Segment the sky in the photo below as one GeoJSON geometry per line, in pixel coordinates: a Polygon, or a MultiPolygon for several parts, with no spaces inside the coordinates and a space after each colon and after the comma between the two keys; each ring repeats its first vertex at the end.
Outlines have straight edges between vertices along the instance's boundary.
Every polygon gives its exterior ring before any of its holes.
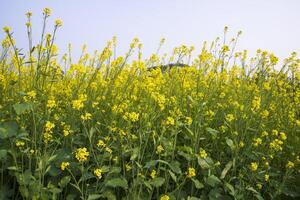
{"type": "MultiPolygon", "coordinates": [[[[156,51],[162,37],[166,37],[166,42],[160,53],[171,52],[174,47],[183,44],[194,45],[199,52],[204,41],[211,41],[222,35],[224,26],[229,26],[229,36],[234,36],[240,30],[244,31],[237,46],[239,50],[247,49],[252,56],[258,48],[272,52],[281,58],[285,58],[293,51],[300,53],[300,0],[172,0],[53,0],[0,0],[0,28],[7,25],[11,27],[19,48],[27,48],[28,44],[25,24],[26,20],[25,13],[30,10],[33,14],[32,19],[34,42],[37,43],[40,37],[42,26],[42,11],[44,7],[52,8],[52,14],[49,20],[47,31],[51,32],[53,28],[55,19],[59,18],[63,21],[63,25],[57,33],[56,42],[60,50],[60,55],[66,52],[68,43],[72,43],[74,56],[78,59],[83,44],[87,44],[89,53],[93,53],[96,49],[101,50],[113,36],[117,36],[118,41],[117,54],[121,55],[127,51],[130,43],[134,37],[138,37],[144,46],[143,55],[147,56],[156,51]]],[[[0,39],[4,39],[5,33],[0,32],[0,39]]]]}

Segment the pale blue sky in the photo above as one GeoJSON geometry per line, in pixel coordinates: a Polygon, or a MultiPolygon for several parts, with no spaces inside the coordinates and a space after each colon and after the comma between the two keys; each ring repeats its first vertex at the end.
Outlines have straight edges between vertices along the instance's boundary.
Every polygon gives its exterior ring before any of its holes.
{"type": "MultiPolygon", "coordinates": [[[[56,18],[60,18],[64,23],[57,36],[57,43],[60,48],[60,53],[64,53],[68,43],[72,43],[74,54],[78,57],[82,44],[87,44],[89,52],[103,48],[107,41],[115,35],[118,37],[118,53],[122,55],[128,48],[129,44],[133,37],[139,37],[144,45],[145,56],[155,52],[161,37],[166,37],[166,43],[161,52],[170,52],[172,48],[181,44],[194,45],[199,50],[204,40],[210,41],[223,34],[223,26],[228,25],[231,34],[235,35],[237,31],[242,30],[243,34],[238,45],[239,49],[248,49],[252,55],[259,48],[273,52],[281,58],[288,56],[290,52],[295,51],[300,52],[300,0],[148,0],[81,0],[1,0],[0,7],[0,27],[8,25],[12,28],[19,47],[27,47],[26,29],[25,25],[26,19],[25,14],[28,10],[33,12],[33,27],[35,43],[39,39],[42,23],[42,8],[47,7],[52,8],[52,15],[49,21],[52,26],[56,18]]],[[[0,32],[0,38],[4,38],[4,33],[0,32]]]]}

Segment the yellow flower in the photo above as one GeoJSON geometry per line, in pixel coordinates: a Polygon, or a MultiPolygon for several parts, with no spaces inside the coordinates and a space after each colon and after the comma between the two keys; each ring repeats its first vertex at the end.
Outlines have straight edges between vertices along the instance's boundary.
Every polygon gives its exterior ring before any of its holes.
{"type": "Polygon", "coordinates": [[[62,162],[60,167],[61,167],[62,172],[63,171],[68,167],[69,167],[70,163],[68,162],[62,162]]]}
{"type": "Polygon", "coordinates": [[[98,140],[97,146],[100,147],[106,147],[106,145],[103,140],[98,140]]]}
{"type": "Polygon", "coordinates": [[[50,110],[54,108],[55,106],[56,108],[56,101],[54,100],[48,100],[47,103],[47,108],[50,110]]]}
{"type": "Polygon", "coordinates": [[[53,135],[53,129],[55,126],[55,124],[49,121],[47,121],[44,128],[45,130],[44,134],[43,135],[44,141],[46,144],[51,141],[52,141],[53,135]]]}
{"type": "Polygon", "coordinates": [[[268,132],[267,131],[263,131],[261,134],[262,137],[267,137],[268,136],[268,132]]]}
{"type": "Polygon", "coordinates": [[[261,112],[261,117],[264,119],[268,118],[269,114],[269,111],[267,110],[265,110],[261,112]]]}
{"type": "Polygon", "coordinates": [[[80,162],[86,161],[89,155],[89,151],[88,153],[87,148],[83,147],[85,148],[79,148],[76,150],[76,154],[75,155],[76,159],[80,162]]]}
{"type": "Polygon", "coordinates": [[[290,161],[288,161],[287,165],[286,163],[286,168],[290,169],[293,168],[294,168],[294,163],[290,161]]]}
{"type": "Polygon", "coordinates": [[[215,112],[211,110],[207,111],[206,111],[205,115],[209,118],[211,118],[215,116],[215,112]]]}
{"type": "Polygon", "coordinates": [[[202,158],[206,158],[207,156],[207,154],[205,150],[203,149],[201,149],[200,152],[200,157],[202,158]]]}
{"type": "Polygon", "coordinates": [[[24,101],[26,101],[26,102],[31,100],[35,100],[36,98],[36,92],[32,90],[32,91],[27,92],[26,94],[27,95],[23,97],[24,101]]]}
{"type": "Polygon", "coordinates": [[[265,167],[268,168],[269,166],[269,162],[267,160],[265,163],[265,167]]]}
{"type": "Polygon", "coordinates": [[[262,189],[262,184],[261,183],[257,183],[256,185],[259,190],[262,189]]]}
{"type": "Polygon", "coordinates": [[[284,132],[280,132],[280,136],[282,140],[286,140],[287,138],[286,134],[284,132]]]}
{"type": "Polygon", "coordinates": [[[123,119],[133,122],[137,122],[139,119],[139,113],[133,112],[128,113],[130,112],[126,112],[123,117],[123,119]]]}
{"type": "Polygon", "coordinates": [[[263,88],[268,91],[269,90],[271,89],[270,84],[269,82],[264,82],[263,84],[263,88]]]}
{"type": "Polygon", "coordinates": [[[132,166],[131,165],[127,163],[127,164],[125,165],[126,171],[130,171],[132,168],[132,166]]]}
{"type": "Polygon", "coordinates": [[[62,26],[62,20],[58,19],[55,21],[55,26],[59,27],[62,26]]]}
{"type": "Polygon", "coordinates": [[[160,197],[160,200],[170,200],[170,197],[168,195],[164,195],[160,197]]]}
{"type": "Polygon", "coordinates": [[[167,124],[165,125],[175,125],[175,122],[174,118],[169,116],[169,118],[168,116],[165,123],[167,124]]]}
{"type": "Polygon", "coordinates": [[[111,154],[112,154],[112,149],[108,147],[106,147],[105,150],[107,152],[111,154]]]}
{"type": "Polygon", "coordinates": [[[32,12],[27,12],[26,15],[28,18],[32,16],[32,12]]]}
{"type": "Polygon", "coordinates": [[[185,119],[185,123],[188,125],[191,125],[193,121],[194,120],[190,117],[186,117],[185,119]]]}
{"type": "Polygon", "coordinates": [[[189,167],[187,173],[187,177],[191,178],[196,176],[196,172],[195,168],[189,167]]]}
{"type": "Polygon", "coordinates": [[[239,143],[239,147],[242,148],[243,148],[245,144],[243,143],[245,142],[241,141],[239,143]]]}
{"type": "Polygon", "coordinates": [[[72,105],[73,109],[79,110],[83,108],[84,107],[84,103],[87,99],[87,95],[83,94],[81,94],[78,99],[72,101],[72,105]]]}
{"type": "Polygon", "coordinates": [[[222,52],[225,53],[229,51],[230,50],[228,46],[226,45],[225,44],[222,48],[222,52]]]}
{"type": "Polygon", "coordinates": [[[226,121],[230,122],[234,120],[235,118],[233,114],[227,114],[225,118],[226,120],[226,121]]]}
{"type": "Polygon", "coordinates": [[[221,98],[223,98],[227,95],[223,92],[221,92],[219,96],[221,98]]]}
{"type": "Polygon", "coordinates": [[[267,183],[269,180],[269,175],[267,174],[265,174],[264,178],[267,183]]]}
{"type": "Polygon", "coordinates": [[[153,180],[156,176],[156,170],[152,170],[150,175],[153,180]]]}
{"type": "Polygon", "coordinates": [[[102,172],[103,172],[101,168],[98,168],[94,170],[94,175],[99,179],[103,178],[102,177],[102,172]]]}
{"type": "Polygon", "coordinates": [[[45,125],[45,131],[48,132],[52,131],[52,130],[55,126],[55,124],[49,121],[47,121],[45,125]]]}
{"type": "Polygon", "coordinates": [[[253,145],[257,147],[258,145],[262,144],[262,139],[260,138],[254,138],[253,141],[253,145]]]}
{"type": "Polygon", "coordinates": [[[23,141],[17,141],[16,144],[17,147],[23,147],[25,144],[25,142],[23,141]]]}
{"type": "Polygon", "coordinates": [[[10,27],[6,26],[5,27],[4,25],[3,30],[5,33],[9,33],[11,29],[10,27]]]}
{"type": "Polygon", "coordinates": [[[258,163],[254,162],[252,162],[250,166],[250,169],[253,171],[257,171],[258,165],[258,163]]]}
{"type": "Polygon", "coordinates": [[[71,130],[71,126],[69,125],[64,125],[63,133],[66,138],[72,131],[71,130]]]}
{"type": "Polygon", "coordinates": [[[259,109],[261,104],[261,98],[257,96],[256,95],[252,101],[252,105],[251,109],[253,112],[259,109]]]}
{"type": "Polygon", "coordinates": [[[87,112],[83,115],[81,115],[81,119],[84,121],[90,120],[92,117],[93,116],[89,113],[87,112]]]}
{"type": "Polygon", "coordinates": [[[163,150],[164,152],[164,149],[162,145],[158,145],[156,149],[156,153],[158,154],[162,153],[163,150]]]}
{"type": "Polygon", "coordinates": [[[272,130],[272,135],[277,136],[278,136],[278,131],[276,130],[272,130]]]}
{"type": "Polygon", "coordinates": [[[82,101],[80,100],[73,100],[72,103],[72,107],[77,110],[79,110],[84,107],[84,105],[82,101]]]}
{"type": "Polygon", "coordinates": [[[50,16],[51,14],[51,9],[49,8],[44,8],[43,10],[43,14],[47,16],[50,16]]]}
{"type": "Polygon", "coordinates": [[[276,139],[274,140],[269,144],[270,148],[276,151],[282,151],[283,148],[282,147],[283,141],[279,140],[280,139],[276,139]]]}

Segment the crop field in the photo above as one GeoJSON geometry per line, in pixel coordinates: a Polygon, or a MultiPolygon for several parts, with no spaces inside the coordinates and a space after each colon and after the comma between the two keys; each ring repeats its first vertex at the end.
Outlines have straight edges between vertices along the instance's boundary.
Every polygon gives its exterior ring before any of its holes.
{"type": "MultiPolygon", "coordinates": [[[[224,35],[211,42],[205,42],[200,52],[192,56],[195,48],[183,45],[174,48],[173,54],[167,55],[153,54],[148,58],[144,58],[141,44],[138,38],[134,38],[126,55],[116,55],[116,36],[109,40],[103,50],[88,54],[84,45],[81,56],[78,60],[72,59],[72,47],[63,55],[57,55],[58,48],[55,44],[55,37],[62,25],[62,20],[56,20],[51,33],[46,33],[47,20],[51,15],[51,10],[47,7],[43,11],[44,28],[38,43],[33,45],[31,20],[33,13],[27,12],[28,49],[19,49],[15,41],[13,31],[9,26],[3,27],[5,34],[0,54],[0,199],[68,199],[91,200],[95,199],[122,200],[156,199],[163,200],[189,200],[300,199],[300,60],[295,52],[281,62],[274,54],[259,49],[253,58],[248,56],[246,50],[240,52],[234,49],[242,32],[237,33],[235,38],[227,38],[228,27],[224,27],[224,35]]],[[[159,49],[166,40],[161,39],[159,49]]]]}

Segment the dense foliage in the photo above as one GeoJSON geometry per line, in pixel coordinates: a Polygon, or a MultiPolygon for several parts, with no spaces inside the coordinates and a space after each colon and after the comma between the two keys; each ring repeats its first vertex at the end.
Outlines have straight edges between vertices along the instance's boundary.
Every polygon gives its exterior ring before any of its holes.
{"type": "MultiPolygon", "coordinates": [[[[138,39],[134,39],[127,54],[122,57],[115,54],[116,38],[109,42],[103,51],[88,55],[84,46],[80,59],[75,63],[71,57],[71,48],[59,61],[54,40],[57,29],[63,24],[57,19],[52,34],[45,34],[46,22],[51,13],[51,9],[44,9],[44,27],[40,42],[36,45],[32,44],[31,12],[27,13],[27,27],[29,42],[29,52],[19,50],[15,44],[12,32],[9,27],[3,27],[6,37],[2,43],[0,62],[0,165],[1,172],[0,199],[159,199],[163,200],[174,199],[204,200],[225,199],[296,199],[300,194],[300,150],[299,134],[300,130],[300,61],[295,53],[283,61],[282,68],[278,68],[278,58],[272,54],[258,49],[256,57],[247,59],[247,51],[235,52],[235,46],[240,33],[230,41],[226,40],[227,26],[222,41],[218,39],[210,44],[205,43],[197,58],[191,59],[194,48],[183,45],[174,49],[171,56],[154,54],[148,59],[144,59],[141,51],[142,47],[138,39]],[[170,63],[185,63],[166,67],[162,70],[159,66],[170,63]]],[[[162,40],[159,47],[165,42],[162,40]]]]}

